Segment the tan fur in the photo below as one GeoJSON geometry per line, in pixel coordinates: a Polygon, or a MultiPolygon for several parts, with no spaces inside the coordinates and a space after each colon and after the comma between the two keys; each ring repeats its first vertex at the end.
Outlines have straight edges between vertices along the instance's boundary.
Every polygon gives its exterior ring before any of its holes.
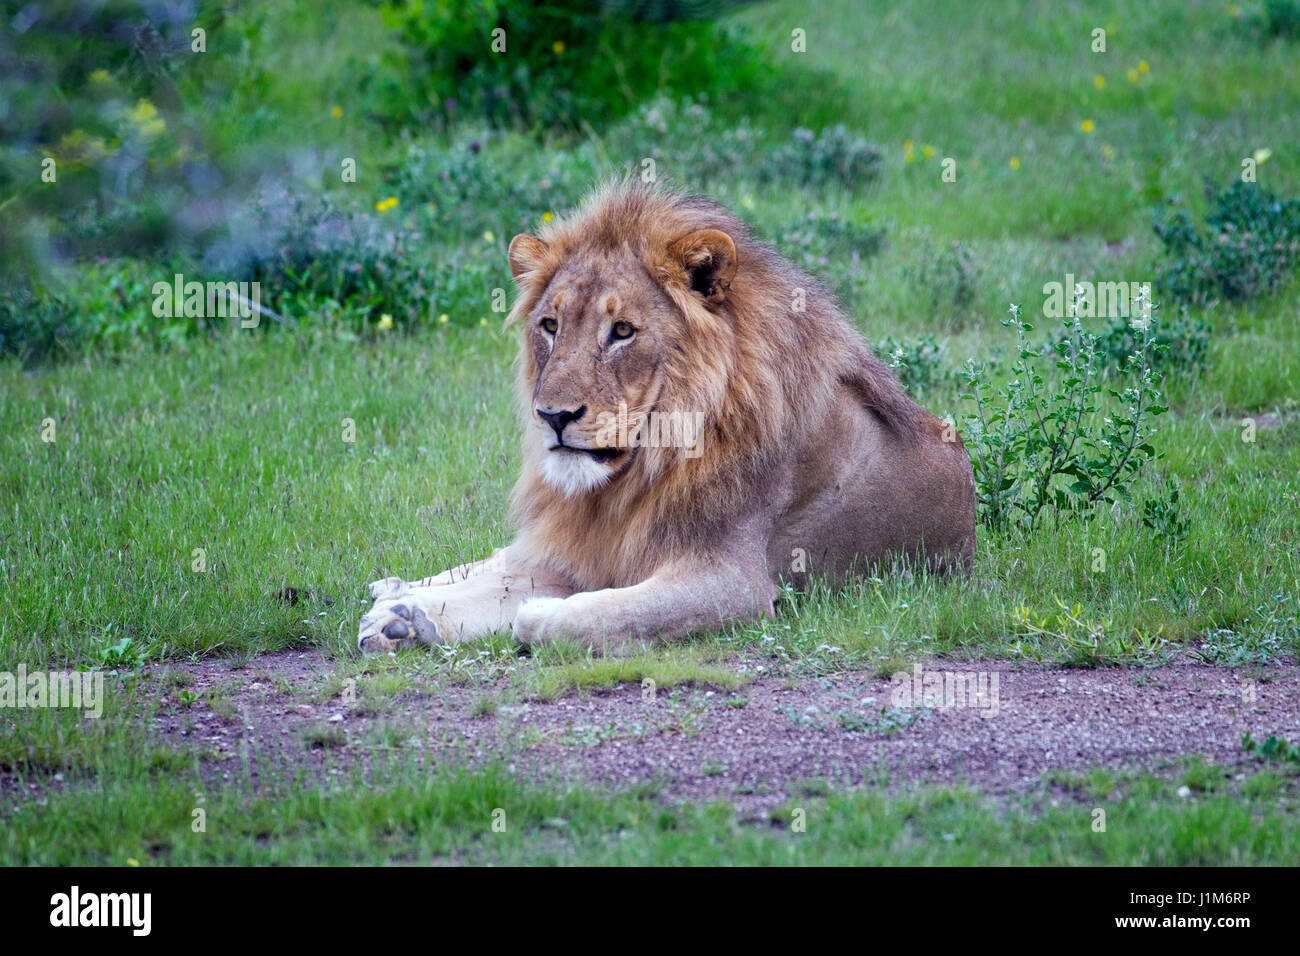
{"type": "MultiPolygon", "coordinates": [[[[506,588],[501,621],[527,642],[568,634],[601,646],[637,637],[677,637],[691,630],[770,609],[777,582],[823,571],[834,579],[883,561],[907,558],[940,570],[968,566],[974,551],[974,492],[969,461],[956,432],[909,401],[890,372],[845,321],[837,304],[819,284],[752,236],[743,222],[712,201],[638,184],[613,183],[596,192],[577,213],[511,242],[511,267],[521,291],[507,322],[523,327],[516,382],[525,426],[524,464],[511,501],[518,538],[477,573],[506,588]],[[704,427],[697,447],[615,448],[597,420],[615,414],[621,401],[635,424],[651,412],[698,414],[704,427]],[[619,452],[609,463],[592,464],[600,451],[619,452]]],[[[382,650],[402,644],[403,623],[384,633],[395,617],[379,605],[404,602],[407,623],[415,605],[435,623],[440,640],[470,632],[446,607],[468,596],[468,582],[454,583],[376,586],[383,597],[362,625],[362,648],[382,650]]],[[[481,619],[481,594],[469,615],[481,619]]]]}

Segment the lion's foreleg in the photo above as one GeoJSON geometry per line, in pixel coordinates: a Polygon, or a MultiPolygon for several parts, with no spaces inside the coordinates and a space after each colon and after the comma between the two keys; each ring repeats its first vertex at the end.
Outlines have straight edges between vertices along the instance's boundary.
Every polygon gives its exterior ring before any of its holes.
{"type": "Polygon", "coordinates": [[[372,599],[379,600],[389,594],[415,587],[425,587],[447,585],[461,582],[481,574],[504,571],[512,562],[509,547],[499,549],[487,558],[461,565],[444,571],[439,574],[411,581],[398,577],[390,577],[371,582],[369,589],[372,599]]]}
{"type": "Polygon", "coordinates": [[[635,586],[577,593],[565,598],[533,598],[523,603],[515,616],[514,629],[516,638],[527,645],[568,636],[602,650],[613,650],[636,640],[674,640],[698,630],[719,626],[730,620],[751,619],[771,610],[776,590],[765,569],[736,565],[722,568],[677,567],[664,569],[635,586]]]}
{"type": "Polygon", "coordinates": [[[411,646],[464,641],[512,628],[518,608],[525,600],[536,598],[562,598],[572,593],[572,589],[555,579],[526,571],[486,571],[459,582],[426,586],[410,584],[385,592],[361,621],[358,645],[363,651],[382,653],[411,646]]]}

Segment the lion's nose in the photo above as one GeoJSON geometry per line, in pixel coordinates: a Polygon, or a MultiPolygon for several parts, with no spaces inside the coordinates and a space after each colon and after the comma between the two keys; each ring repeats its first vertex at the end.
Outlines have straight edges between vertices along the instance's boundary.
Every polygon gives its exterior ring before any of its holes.
{"type": "Polygon", "coordinates": [[[562,441],[562,432],[568,424],[581,418],[587,412],[587,406],[584,405],[575,410],[553,410],[548,407],[537,407],[537,415],[550,425],[556,433],[558,439],[562,441]]]}

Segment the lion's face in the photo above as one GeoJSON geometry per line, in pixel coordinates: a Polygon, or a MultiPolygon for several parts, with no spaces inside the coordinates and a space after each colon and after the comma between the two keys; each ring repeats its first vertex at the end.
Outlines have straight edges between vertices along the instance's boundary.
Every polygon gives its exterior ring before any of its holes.
{"type": "Polygon", "coordinates": [[[609,254],[598,258],[567,262],[559,268],[526,319],[525,335],[537,372],[531,397],[530,440],[540,444],[542,476],[564,495],[580,494],[601,485],[629,467],[638,452],[636,433],[661,399],[669,348],[676,335],[680,314],[662,288],[651,279],[643,265],[632,256],[609,254]]]}
{"type": "MultiPolygon", "coordinates": [[[[685,401],[693,407],[665,407],[684,402],[670,392],[681,389],[682,359],[701,352],[699,341],[688,345],[688,311],[693,314],[722,302],[736,271],[735,244],[728,234],[715,229],[698,229],[660,244],[643,242],[639,252],[629,243],[570,241],[552,234],[553,244],[527,234],[516,236],[508,249],[511,271],[525,293],[511,317],[524,320],[523,386],[528,404],[528,434],[543,481],[570,498],[607,484],[650,453],[646,447],[681,449],[685,457],[696,458],[707,402],[685,401]]],[[[697,315],[694,339],[711,338],[699,330],[697,315]]]]}

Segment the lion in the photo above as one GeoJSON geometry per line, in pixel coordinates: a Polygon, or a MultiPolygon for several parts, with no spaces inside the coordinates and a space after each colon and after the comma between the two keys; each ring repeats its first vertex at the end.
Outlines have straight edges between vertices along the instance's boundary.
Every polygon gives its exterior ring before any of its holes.
{"type": "Polygon", "coordinates": [[[912,403],[891,371],[852,329],[832,296],[716,201],[641,183],[615,182],[597,188],[573,214],[511,241],[507,259],[519,292],[505,325],[522,327],[516,385],[524,432],[522,470],[510,498],[516,538],[489,557],[414,582],[391,576],[370,585],[374,605],[360,623],[359,648],[369,652],[456,641],[508,630],[526,647],[566,637],[606,653],[635,642],[676,640],[694,632],[771,613],[781,585],[805,586],[813,574],[838,582],[881,565],[917,564],[939,573],[969,568],[975,552],[975,493],[970,459],[955,429],[912,403]]]}

